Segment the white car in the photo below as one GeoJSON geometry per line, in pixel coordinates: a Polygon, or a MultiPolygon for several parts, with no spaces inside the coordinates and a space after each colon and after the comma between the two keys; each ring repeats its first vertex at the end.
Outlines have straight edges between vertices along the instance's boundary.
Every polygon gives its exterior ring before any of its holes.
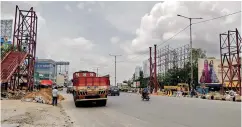
{"type": "Polygon", "coordinates": [[[128,93],[132,93],[132,90],[128,90],[128,93]]]}

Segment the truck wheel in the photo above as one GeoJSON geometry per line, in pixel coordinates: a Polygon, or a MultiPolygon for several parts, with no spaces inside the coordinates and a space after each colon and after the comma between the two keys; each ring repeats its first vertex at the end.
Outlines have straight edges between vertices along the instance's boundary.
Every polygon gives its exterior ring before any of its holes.
{"type": "Polygon", "coordinates": [[[100,106],[106,106],[107,100],[103,100],[101,101],[100,102],[100,106]]]}
{"type": "Polygon", "coordinates": [[[78,107],[79,107],[79,103],[77,102],[75,102],[75,106],[78,107]]]}

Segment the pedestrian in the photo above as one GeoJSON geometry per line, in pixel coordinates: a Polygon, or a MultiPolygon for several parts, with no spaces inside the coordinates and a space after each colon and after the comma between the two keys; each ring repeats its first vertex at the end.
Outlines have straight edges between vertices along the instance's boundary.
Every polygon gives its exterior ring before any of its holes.
{"type": "Polygon", "coordinates": [[[52,91],[52,104],[53,106],[57,106],[57,102],[58,92],[57,86],[56,88],[56,85],[52,91]]]}
{"type": "Polygon", "coordinates": [[[191,93],[189,94],[191,94],[191,98],[193,98],[195,92],[194,89],[191,89],[191,93]]]}

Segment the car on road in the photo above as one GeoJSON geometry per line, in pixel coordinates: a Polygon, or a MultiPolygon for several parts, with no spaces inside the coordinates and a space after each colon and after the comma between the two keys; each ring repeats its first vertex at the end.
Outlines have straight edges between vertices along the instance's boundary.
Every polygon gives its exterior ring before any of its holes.
{"type": "Polygon", "coordinates": [[[109,95],[113,96],[117,96],[115,95],[119,96],[120,94],[119,88],[116,86],[111,86],[109,90],[109,95]]]}
{"type": "Polygon", "coordinates": [[[134,92],[131,90],[126,91],[129,93],[130,93],[134,92]]]}

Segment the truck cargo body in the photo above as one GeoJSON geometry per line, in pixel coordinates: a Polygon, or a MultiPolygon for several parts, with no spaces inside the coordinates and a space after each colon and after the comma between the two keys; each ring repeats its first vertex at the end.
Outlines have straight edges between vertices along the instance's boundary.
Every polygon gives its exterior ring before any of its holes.
{"type": "Polygon", "coordinates": [[[109,77],[96,77],[96,74],[93,72],[75,72],[73,76],[73,95],[76,106],[79,104],[77,103],[95,102],[102,106],[105,106],[107,101],[108,87],[109,89],[110,83],[109,77]]]}

